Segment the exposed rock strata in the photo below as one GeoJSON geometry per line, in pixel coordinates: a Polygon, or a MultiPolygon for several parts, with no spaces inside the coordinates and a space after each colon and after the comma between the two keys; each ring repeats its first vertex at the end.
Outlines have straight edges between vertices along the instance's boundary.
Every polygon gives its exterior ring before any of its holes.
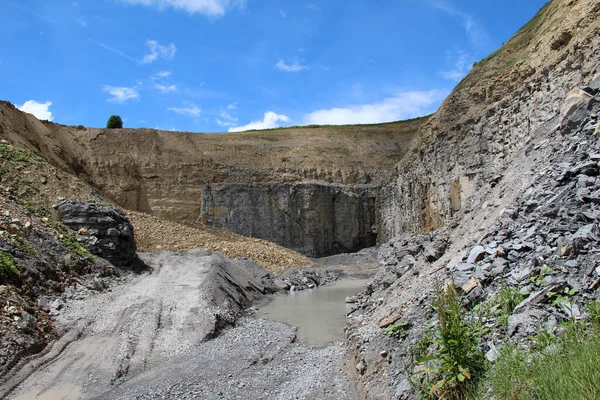
{"type": "Polygon", "coordinates": [[[290,183],[223,184],[207,186],[203,191],[201,220],[213,226],[230,230],[242,235],[261,238],[284,246],[310,256],[321,256],[354,251],[375,245],[377,233],[377,222],[378,190],[377,186],[359,185],[350,186],[329,184],[324,182],[290,183]]]}
{"type": "Polygon", "coordinates": [[[130,266],[138,262],[133,227],[123,212],[113,207],[79,201],[63,201],[58,208],[58,213],[63,223],[77,233],[77,240],[85,245],[92,253],[109,261],[118,266],[130,266]]]}

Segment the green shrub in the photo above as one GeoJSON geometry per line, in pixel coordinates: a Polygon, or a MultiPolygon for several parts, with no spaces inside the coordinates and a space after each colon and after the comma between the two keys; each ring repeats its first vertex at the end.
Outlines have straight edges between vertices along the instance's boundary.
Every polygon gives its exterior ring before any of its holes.
{"type": "Polygon", "coordinates": [[[117,115],[111,115],[107,122],[106,128],[109,129],[122,129],[123,127],[123,123],[121,117],[117,115]]]}

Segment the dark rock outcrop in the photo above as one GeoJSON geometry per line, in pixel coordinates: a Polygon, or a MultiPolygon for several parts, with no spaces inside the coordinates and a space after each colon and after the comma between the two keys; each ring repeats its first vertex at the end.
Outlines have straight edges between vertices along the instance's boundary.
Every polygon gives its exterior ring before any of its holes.
{"type": "Polygon", "coordinates": [[[321,182],[309,183],[260,183],[250,184],[236,183],[213,185],[203,190],[201,220],[214,227],[227,229],[242,235],[268,240],[310,256],[325,256],[339,253],[355,251],[376,245],[378,190],[377,186],[363,185],[338,185],[321,182]]]}
{"type": "Polygon", "coordinates": [[[77,240],[84,244],[92,254],[104,258],[119,267],[130,266],[137,263],[136,244],[134,237],[133,227],[123,212],[115,208],[81,201],[64,201],[58,208],[59,217],[66,226],[77,232],[77,240]]]}

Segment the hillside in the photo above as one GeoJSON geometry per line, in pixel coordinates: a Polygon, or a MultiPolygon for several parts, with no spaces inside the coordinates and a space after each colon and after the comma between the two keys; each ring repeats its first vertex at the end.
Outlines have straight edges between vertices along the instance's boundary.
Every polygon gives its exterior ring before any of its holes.
{"type": "Polygon", "coordinates": [[[220,134],[200,134],[142,129],[84,129],[37,121],[33,116],[23,114],[6,101],[0,104],[0,135],[11,141],[36,151],[55,164],[76,174],[96,187],[106,196],[127,209],[152,213],[159,216],[181,221],[197,221],[200,211],[200,201],[204,185],[228,182],[293,182],[316,180],[342,184],[382,183],[390,175],[394,165],[401,159],[416,136],[417,130],[427,118],[378,125],[303,127],[220,134]]]}

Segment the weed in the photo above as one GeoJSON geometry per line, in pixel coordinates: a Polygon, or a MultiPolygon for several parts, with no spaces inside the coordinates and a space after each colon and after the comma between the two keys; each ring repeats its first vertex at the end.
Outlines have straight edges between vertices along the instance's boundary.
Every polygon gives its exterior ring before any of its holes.
{"type": "Polygon", "coordinates": [[[35,215],[41,218],[43,217],[47,217],[48,216],[48,212],[44,207],[40,206],[25,205],[25,210],[30,214],[35,215]]]}
{"type": "Polygon", "coordinates": [[[516,307],[523,299],[525,295],[521,293],[516,289],[508,286],[504,286],[498,292],[494,299],[497,307],[495,312],[498,316],[497,320],[501,325],[506,326],[508,325],[508,318],[513,312],[516,307]]]}
{"type": "Polygon", "coordinates": [[[544,264],[540,270],[540,273],[536,276],[532,276],[529,280],[539,286],[543,285],[546,281],[545,276],[552,272],[551,268],[548,265],[544,264]]]}
{"type": "Polygon", "coordinates": [[[588,314],[588,318],[587,319],[590,324],[594,327],[596,328],[600,328],[600,302],[596,301],[592,301],[594,302],[591,302],[587,305],[586,310],[588,314]]]}
{"type": "Polygon", "coordinates": [[[387,336],[399,338],[405,338],[408,334],[406,331],[408,328],[410,324],[407,322],[399,322],[390,325],[387,327],[385,333],[387,336]]]}
{"type": "Polygon", "coordinates": [[[462,305],[453,285],[448,286],[444,292],[438,283],[433,305],[436,311],[438,320],[437,327],[438,332],[432,342],[436,349],[432,354],[419,360],[419,364],[425,365],[422,386],[425,396],[449,399],[463,399],[470,386],[475,382],[484,369],[484,360],[483,355],[478,349],[478,337],[472,325],[464,319],[462,305]]]}

